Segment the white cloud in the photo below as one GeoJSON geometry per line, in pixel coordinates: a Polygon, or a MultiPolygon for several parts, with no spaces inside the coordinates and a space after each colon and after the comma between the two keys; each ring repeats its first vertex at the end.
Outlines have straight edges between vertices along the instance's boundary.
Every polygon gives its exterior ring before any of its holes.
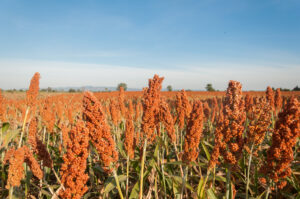
{"type": "Polygon", "coordinates": [[[292,88],[300,83],[298,76],[300,73],[300,66],[273,67],[265,65],[246,65],[235,63],[208,63],[189,66],[182,68],[170,69],[172,68],[164,69],[139,68],[135,67],[114,65],[92,64],[84,64],[80,63],[32,60],[0,60],[1,77],[0,80],[0,88],[6,89],[11,88],[27,88],[33,74],[37,71],[41,73],[40,87],[81,86],[89,85],[94,86],[115,86],[121,82],[126,82],[129,87],[134,88],[141,88],[147,86],[149,78],[153,78],[154,73],[165,77],[163,87],[170,85],[177,89],[192,89],[203,90],[207,83],[212,83],[215,88],[222,90],[226,89],[229,80],[236,80],[242,82],[244,90],[263,90],[269,85],[275,87],[279,87],[292,88]]]}

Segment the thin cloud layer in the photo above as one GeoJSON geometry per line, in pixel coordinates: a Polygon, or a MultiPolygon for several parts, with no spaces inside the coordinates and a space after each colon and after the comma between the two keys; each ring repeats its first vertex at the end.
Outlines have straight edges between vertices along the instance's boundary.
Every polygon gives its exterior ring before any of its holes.
{"type": "Polygon", "coordinates": [[[75,63],[71,62],[65,62],[26,60],[0,60],[0,65],[2,76],[0,80],[0,87],[4,89],[21,88],[27,88],[30,78],[34,72],[41,72],[41,87],[88,86],[115,86],[121,82],[126,82],[130,88],[141,88],[146,86],[148,81],[155,73],[165,77],[164,86],[171,85],[176,89],[183,89],[204,90],[206,83],[212,83],[215,88],[221,90],[225,90],[229,80],[236,80],[242,82],[244,90],[264,90],[268,85],[275,87],[294,88],[299,82],[299,66],[270,67],[263,65],[244,65],[236,63],[209,63],[179,68],[157,69],[116,65],[92,64],[75,63]]]}

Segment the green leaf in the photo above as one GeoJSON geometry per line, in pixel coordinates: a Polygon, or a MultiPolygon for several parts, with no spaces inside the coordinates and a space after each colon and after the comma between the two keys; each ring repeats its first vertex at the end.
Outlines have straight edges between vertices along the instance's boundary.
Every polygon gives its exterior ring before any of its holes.
{"type": "Polygon", "coordinates": [[[214,147],[214,146],[207,142],[208,141],[203,141],[203,143],[213,149],[214,147]]]}
{"type": "Polygon", "coordinates": [[[159,151],[160,147],[159,149],[159,144],[156,144],[156,146],[154,152],[154,158],[157,159],[159,151]]]}
{"type": "Polygon", "coordinates": [[[10,141],[16,137],[20,132],[17,128],[16,130],[8,131],[6,131],[3,135],[3,143],[4,147],[7,147],[10,141]]]}
{"type": "Polygon", "coordinates": [[[265,193],[266,192],[265,190],[262,194],[257,197],[257,199],[261,199],[265,193]]]}
{"type": "Polygon", "coordinates": [[[211,188],[207,190],[207,195],[209,199],[218,199],[218,197],[217,197],[212,189],[213,188],[211,188]]]}
{"type": "Polygon", "coordinates": [[[202,148],[203,148],[206,155],[208,161],[210,161],[210,154],[207,148],[203,142],[201,142],[202,148]]]}
{"type": "Polygon", "coordinates": [[[127,155],[125,151],[124,152],[123,143],[121,142],[117,142],[117,146],[119,150],[119,152],[122,156],[123,158],[127,159],[127,155]]]}
{"type": "MultiPolygon", "coordinates": [[[[114,178],[112,177],[108,179],[106,183],[105,190],[104,188],[104,193],[106,194],[113,190],[117,186],[114,178]]],[[[120,175],[119,174],[118,179],[120,183],[126,180],[126,175],[120,175]]]]}
{"type": "Polygon", "coordinates": [[[168,162],[162,163],[165,165],[181,165],[185,164],[181,161],[175,161],[173,162],[168,162]]]}
{"type": "Polygon", "coordinates": [[[294,173],[292,173],[291,177],[288,177],[287,180],[289,183],[290,184],[294,187],[297,191],[298,192],[300,193],[300,186],[296,176],[295,177],[294,173]]]}
{"type": "Polygon", "coordinates": [[[135,199],[139,197],[139,180],[134,186],[132,190],[131,191],[131,195],[130,193],[129,199],[135,199]]]}
{"type": "Polygon", "coordinates": [[[200,197],[201,191],[204,181],[203,177],[201,177],[201,179],[199,181],[197,189],[197,195],[199,199],[200,197]]]}
{"type": "Polygon", "coordinates": [[[180,188],[177,183],[174,183],[173,181],[172,186],[173,190],[173,194],[177,197],[180,197],[180,188]]]}
{"type": "Polygon", "coordinates": [[[218,181],[222,182],[226,182],[226,178],[222,176],[215,176],[215,180],[218,181]]]}
{"type": "MultiPolygon", "coordinates": [[[[182,178],[183,177],[177,176],[171,175],[173,176],[169,175],[171,176],[168,176],[174,180],[174,182],[178,183],[182,186],[183,183],[182,178]]],[[[186,181],[185,186],[185,187],[189,189],[193,192],[195,191],[193,190],[192,186],[188,183],[186,181]]]]}
{"type": "Polygon", "coordinates": [[[45,195],[51,197],[53,195],[51,193],[43,189],[41,191],[43,195],[45,195]]]}
{"type": "Polygon", "coordinates": [[[2,128],[2,133],[4,133],[9,129],[10,125],[9,123],[3,123],[2,128]]]}

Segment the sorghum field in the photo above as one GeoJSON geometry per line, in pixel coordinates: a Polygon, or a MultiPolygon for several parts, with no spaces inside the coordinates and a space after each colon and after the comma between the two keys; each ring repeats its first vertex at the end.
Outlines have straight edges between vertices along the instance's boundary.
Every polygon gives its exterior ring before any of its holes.
{"type": "Polygon", "coordinates": [[[126,92],[122,89],[116,92],[93,93],[88,91],[81,93],[61,93],[55,94],[39,93],[40,74],[35,73],[26,94],[13,94],[4,92],[0,93],[0,147],[1,163],[0,194],[2,198],[46,198],[50,199],[67,198],[195,198],[300,198],[300,141],[300,93],[275,91],[268,87],[265,92],[243,92],[241,82],[229,81],[227,92],[161,92],[163,78],[156,75],[149,80],[148,87],[141,92],[126,92]]]}

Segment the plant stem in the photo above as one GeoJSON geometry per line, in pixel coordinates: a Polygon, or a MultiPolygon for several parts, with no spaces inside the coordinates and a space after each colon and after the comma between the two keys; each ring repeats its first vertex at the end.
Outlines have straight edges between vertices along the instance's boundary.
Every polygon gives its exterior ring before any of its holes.
{"type": "Polygon", "coordinates": [[[143,183],[144,169],[144,165],[146,153],[147,141],[147,137],[145,140],[143,151],[141,170],[140,179],[140,189],[139,198],[142,199],[143,195],[143,183]]]}
{"type": "Polygon", "coordinates": [[[213,187],[215,185],[216,171],[215,166],[213,169],[213,187]]]}
{"type": "Polygon", "coordinates": [[[250,171],[252,159],[254,144],[252,144],[249,158],[248,165],[247,174],[246,193],[246,199],[248,199],[249,196],[248,195],[249,190],[250,176],[250,171]]]}
{"type": "Polygon", "coordinates": [[[49,147],[50,139],[50,132],[47,132],[47,151],[49,151],[49,147]]]}
{"type": "Polygon", "coordinates": [[[188,164],[185,168],[184,173],[184,175],[182,179],[182,186],[180,198],[181,199],[183,198],[183,193],[185,189],[185,185],[188,171],[188,164]]]}
{"type": "MultiPolygon", "coordinates": [[[[27,198],[29,189],[30,179],[29,180],[28,176],[27,174],[25,180],[25,198],[27,198]]],[[[24,168],[25,172],[25,174],[29,173],[28,172],[28,168],[26,164],[24,166],[25,170],[24,168]]]]}
{"type": "Polygon", "coordinates": [[[231,185],[231,181],[230,176],[231,178],[230,174],[231,175],[230,171],[231,169],[229,165],[227,167],[226,183],[226,199],[231,199],[231,191],[230,189],[231,185]]]}
{"type": "Polygon", "coordinates": [[[180,130],[180,151],[184,150],[182,149],[183,145],[183,137],[182,133],[183,135],[183,130],[180,130]]]}
{"type": "Polygon", "coordinates": [[[129,179],[129,156],[127,156],[127,162],[126,177],[126,199],[128,198],[128,193],[129,179]]]}
{"type": "MultiPolygon", "coordinates": [[[[4,153],[2,153],[1,156],[1,164],[2,162],[1,166],[2,170],[1,176],[1,180],[2,190],[6,189],[5,188],[5,182],[4,184],[5,178],[5,174],[4,161],[3,163],[4,157],[4,153]]],[[[4,198],[4,192],[2,192],[1,196],[4,198]]]]}
{"type": "Polygon", "coordinates": [[[210,174],[210,170],[208,170],[207,173],[206,177],[201,189],[200,194],[201,198],[203,195],[203,194],[205,187],[206,184],[209,176],[210,174]]]}
{"type": "MultiPolygon", "coordinates": [[[[177,161],[180,161],[179,154],[178,156],[178,151],[176,143],[174,143],[176,158],[177,156],[177,161]]],[[[183,179],[183,171],[181,163],[179,166],[180,168],[181,176],[183,179]]]]}
{"type": "Polygon", "coordinates": [[[18,148],[20,148],[22,144],[22,141],[25,129],[26,122],[28,114],[30,107],[27,107],[25,114],[24,120],[23,123],[21,135],[19,143],[18,148]]]}
{"type": "Polygon", "coordinates": [[[117,174],[114,168],[113,172],[116,183],[120,198],[123,199],[124,198],[122,192],[119,182],[117,174]]]}
{"type": "Polygon", "coordinates": [[[270,188],[268,186],[267,191],[265,199],[268,199],[269,198],[270,188]]]}
{"type": "Polygon", "coordinates": [[[13,187],[10,187],[9,192],[9,199],[13,199],[13,187]]]}
{"type": "Polygon", "coordinates": [[[164,149],[163,147],[162,154],[162,160],[161,164],[162,174],[163,179],[164,191],[164,195],[165,197],[164,198],[166,199],[166,185],[165,181],[164,168],[164,149]]]}

